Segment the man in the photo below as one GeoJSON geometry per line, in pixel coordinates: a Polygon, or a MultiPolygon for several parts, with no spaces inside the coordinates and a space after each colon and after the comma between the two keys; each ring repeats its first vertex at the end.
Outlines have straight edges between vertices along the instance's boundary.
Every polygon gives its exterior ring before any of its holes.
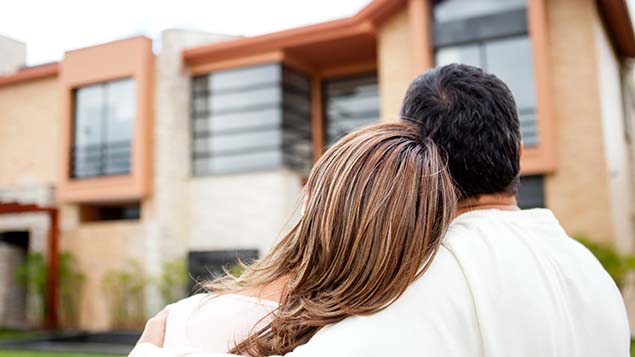
{"type": "MultiPolygon", "coordinates": [[[[518,188],[521,141],[518,116],[511,92],[500,79],[475,67],[454,64],[428,71],[417,78],[408,89],[402,108],[402,119],[416,123],[424,135],[430,138],[445,151],[450,172],[462,196],[457,217],[450,227],[441,248],[427,272],[410,286],[401,298],[381,312],[370,316],[354,316],[321,330],[306,344],[289,354],[293,357],[356,356],[412,356],[555,357],[628,356],[630,336],[624,305],[616,285],[589,251],[567,236],[551,212],[544,209],[520,211],[514,198],[518,188]]],[[[160,345],[166,312],[150,322],[142,341],[160,345]]],[[[140,345],[137,355],[174,355],[145,343],[140,345]]]]}

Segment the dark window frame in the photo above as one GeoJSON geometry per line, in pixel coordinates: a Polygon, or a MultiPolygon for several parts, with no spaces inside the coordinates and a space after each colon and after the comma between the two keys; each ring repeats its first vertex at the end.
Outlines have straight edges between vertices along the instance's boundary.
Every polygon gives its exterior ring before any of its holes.
{"type": "Polygon", "coordinates": [[[546,198],[544,184],[545,179],[544,175],[528,175],[526,176],[521,176],[520,179],[519,190],[517,196],[518,205],[521,209],[542,208],[546,207],[545,196],[546,198]]]}
{"type": "Polygon", "coordinates": [[[435,51],[440,48],[488,41],[524,35],[528,35],[527,8],[524,8],[470,18],[454,20],[443,22],[433,21],[433,45],[435,51]]]}
{"type": "Polygon", "coordinates": [[[279,62],[268,63],[241,67],[202,74],[191,79],[191,92],[190,131],[192,140],[191,155],[192,164],[191,175],[197,177],[262,171],[274,169],[274,167],[257,168],[243,167],[216,171],[211,169],[197,170],[197,163],[201,160],[212,160],[216,158],[228,158],[234,155],[255,155],[264,152],[273,154],[279,150],[281,165],[302,173],[308,173],[312,163],[311,104],[312,100],[312,89],[310,76],[296,69],[279,62]],[[204,150],[197,150],[195,140],[212,140],[219,137],[234,135],[264,133],[278,131],[280,144],[266,145],[216,151],[208,149],[204,150]],[[280,71],[277,80],[261,82],[236,87],[213,90],[208,85],[204,87],[196,81],[209,81],[215,73],[226,73],[237,72],[267,67],[280,71]],[[223,115],[227,116],[260,112],[266,110],[278,111],[279,119],[276,123],[264,123],[260,125],[251,125],[245,128],[203,129],[196,129],[197,124],[205,127],[205,123],[211,123],[214,115],[223,115]],[[235,106],[214,110],[209,108],[209,102],[213,95],[221,95],[234,94],[271,89],[277,92],[275,101],[270,103],[235,106]],[[305,111],[290,104],[290,96],[299,96],[295,99],[304,100],[307,107],[305,111]],[[298,141],[302,147],[302,140],[308,141],[309,152],[304,155],[297,154],[298,141]],[[299,123],[300,130],[296,130],[296,126],[290,118],[294,116],[306,116],[306,123],[299,123]],[[290,77],[294,76],[306,82],[306,87],[302,88],[294,84],[290,77]],[[204,110],[200,110],[196,106],[198,100],[206,103],[204,110]],[[293,136],[294,130],[299,132],[300,140],[293,136]]]}
{"type": "MultiPolygon", "coordinates": [[[[529,37],[527,18],[527,6],[524,7],[495,13],[442,22],[437,21],[433,19],[433,49],[435,54],[440,50],[453,47],[472,45],[477,48],[480,62],[487,68],[488,63],[485,53],[485,46],[490,43],[498,41],[522,37],[529,37]]],[[[518,107],[519,116],[534,115],[533,123],[520,121],[521,130],[524,134],[531,133],[532,141],[526,140],[525,145],[529,148],[534,148],[540,146],[540,136],[538,124],[538,112],[537,107],[518,107]]]]}
{"type": "MultiPolygon", "coordinates": [[[[329,127],[330,121],[328,109],[328,103],[329,97],[328,88],[329,84],[336,82],[352,81],[353,80],[374,77],[378,86],[376,98],[377,98],[376,122],[379,122],[381,117],[381,108],[379,88],[379,76],[377,71],[366,71],[362,72],[336,76],[323,79],[320,86],[321,90],[321,96],[322,100],[321,107],[323,115],[323,124],[324,128],[322,141],[327,148],[344,135],[348,133],[334,137],[329,137],[329,127]]],[[[375,114],[374,110],[370,111],[362,112],[364,115],[357,116],[352,120],[359,120],[367,118],[375,114]]],[[[370,95],[359,96],[362,98],[374,96],[369,94],[370,95]]],[[[370,124],[364,124],[358,127],[362,127],[370,124]]]]}
{"type": "Polygon", "coordinates": [[[133,201],[131,202],[96,204],[82,204],[79,206],[80,220],[83,223],[98,223],[105,222],[128,221],[140,221],[142,217],[142,209],[140,201],[133,201]]]}

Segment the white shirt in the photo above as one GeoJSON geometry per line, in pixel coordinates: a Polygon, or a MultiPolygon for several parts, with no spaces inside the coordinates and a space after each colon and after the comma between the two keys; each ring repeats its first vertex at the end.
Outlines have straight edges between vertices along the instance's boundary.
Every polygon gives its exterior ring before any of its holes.
{"type": "MultiPolygon", "coordinates": [[[[478,210],[462,214],[452,223],[439,251],[428,271],[410,286],[397,301],[381,312],[368,316],[354,316],[320,330],[311,340],[288,355],[293,357],[410,356],[447,357],[629,357],[630,334],[624,304],[616,285],[597,260],[585,247],[567,236],[551,212],[545,209],[520,211],[478,210]]],[[[142,344],[132,356],[195,356],[142,344]]]]}
{"type": "Polygon", "coordinates": [[[164,347],[170,349],[192,349],[206,353],[220,352],[225,353],[248,336],[252,331],[256,331],[265,326],[270,320],[270,313],[278,306],[277,302],[270,301],[242,295],[230,294],[217,296],[206,294],[198,294],[171,305],[166,325],[166,331],[164,341],[164,347]]]}

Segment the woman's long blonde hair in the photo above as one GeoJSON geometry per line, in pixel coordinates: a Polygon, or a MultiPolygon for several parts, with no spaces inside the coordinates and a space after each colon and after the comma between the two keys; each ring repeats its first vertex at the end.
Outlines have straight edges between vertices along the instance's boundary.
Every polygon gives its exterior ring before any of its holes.
{"type": "Polygon", "coordinates": [[[305,188],[307,197],[304,215],[285,237],[262,258],[249,267],[240,277],[226,277],[205,284],[214,293],[234,293],[267,286],[287,276],[289,281],[281,296],[279,308],[271,314],[271,322],[235,346],[232,353],[256,356],[282,355],[307,342],[321,328],[350,316],[376,313],[391,304],[403,293],[410,283],[424,273],[438,249],[447,227],[452,218],[456,201],[453,185],[439,151],[430,140],[420,138],[414,125],[401,122],[374,125],[351,133],[330,147],[314,166],[305,188]]]}

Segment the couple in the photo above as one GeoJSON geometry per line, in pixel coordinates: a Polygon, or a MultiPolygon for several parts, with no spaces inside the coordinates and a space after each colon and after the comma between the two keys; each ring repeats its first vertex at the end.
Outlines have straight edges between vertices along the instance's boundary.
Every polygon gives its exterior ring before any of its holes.
{"type": "Polygon", "coordinates": [[[425,72],[410,85],[403,104],[400,122],[374,125],[351,133],[332,146],[315,165],[306,184],[304,214],[298,223],[273,249],[238,278],[224,278],[208,283],[213,295],[197,295],[177,303],[150,320],[131,356],[227,356],[226,353],[253,356],[287,355],[295,357],[376,356],[591,357],[628,357],[630,336],[624,305],[616,285],[589,251],[567,236],[552,213],[547,209],[519,210],[515,198],[518,186],[521,139],[515,102],[508,87],[498,78],[475,67],[453,64],[425,72]]]}

